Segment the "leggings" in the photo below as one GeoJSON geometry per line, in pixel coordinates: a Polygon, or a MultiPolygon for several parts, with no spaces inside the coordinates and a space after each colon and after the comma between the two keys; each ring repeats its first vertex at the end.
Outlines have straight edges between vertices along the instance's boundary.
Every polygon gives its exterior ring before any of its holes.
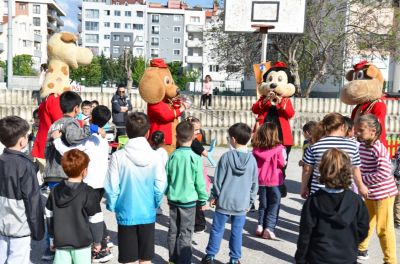
{"type": "Polygon", "coordinates": [[[208,98],[209,103],[208,106],[211,106],[212,96],[212,94],[206,95],[208,94],[203,94],[202,97],[202,106],[206,106],[205,105],[208,98]]]}

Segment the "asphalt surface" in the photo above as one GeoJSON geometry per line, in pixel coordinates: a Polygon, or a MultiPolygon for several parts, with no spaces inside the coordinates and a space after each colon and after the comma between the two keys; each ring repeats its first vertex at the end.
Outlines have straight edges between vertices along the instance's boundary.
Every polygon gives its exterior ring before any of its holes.
{"type": "MultiPolygon", "coordinates": [[[[244,264],[257,263],[261,264],[270,263],[294,263],[294,255],[296,251],[300,216],[302,205],[304,201],[300,196],[300,189],[301,169],[296,165],[301,157],[301,150],[294,149],[290,152],[286,183],[288,190],[288,197],[282,198],[279,219],[275,233],[277,239],[269,240],[259,238],[255,236],[255,230],[257,226],[258,212],[248,212],[247,218],[243,233],[243,241],[241,262],[244,264]]],[[[161,207],[165,215],[157,216],[156,227],[156,256],[152,263],[168,263],[167,235],[169,220],[168,216],[169,212],[165,196],[164,201],[161,207]]],[[[211,227],[214,210],[208,207],[206,213],[207,227],[208,229],[204,234],[193,234],[193,254],[192,263],[200,263],[201,258],[205,255],[205,249],[207,245],[209,237],[209,231],[211,227]]],[[[105,207],[105,199],[103,199],[102,208],[104,213],[104,217],[111,240],[116,245],[111,250],[114,258],[106,263],[118,263],[118,256],[117,225],[114,213],[107,211],[105,207]]],[[[383,263],[383,255],[376,232],[374,233],[369,246],[369,251],[370,259],[365,261],[359,261],[363,264],[372,264],[383,263]]],[[[216,257],[217,263],[227,263],[229,260],[229,252],[230,222],[228,221],[221,246],[220,251],[216,257]]],[[[45,249],[45,239],[41,241],[32,241],[31,248],[31,263],[38,264],[47,264],[53,261],[42,261],[41,257],[45,249]]],[[[212,156],[215,162],[218,162],[220,156],[230,149],[218,146],[212,156]]],[[[215,168],[205,159],[208,175],[213,179],[214,172],[215,168]]],[[[397,250],[397,254],[400,261],[400,230],[396,230],[397,250]]],[[[43,202],[45,202],[47,193],[43,192],[43,202]]],[[[258,208],[258,200],[255,207],[258,208]]],[[[0,154],[2,150],[0,146],[0,154]]]]}

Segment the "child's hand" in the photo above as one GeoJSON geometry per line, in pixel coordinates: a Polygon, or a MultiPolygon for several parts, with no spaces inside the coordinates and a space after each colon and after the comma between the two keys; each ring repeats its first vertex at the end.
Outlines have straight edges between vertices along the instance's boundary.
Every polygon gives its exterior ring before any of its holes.
{"type": "Polygon", "coordinates": [[[52,137],[53,139],[60,138],[62,136],[62,132],[61,134],[60,130],[56,130],[52,133],[52,137]]]}
{"type": "Polygon", "coordinates": [[[98,134],[100,134],[104,139],[106,137],[106,133],[102,128],[98,128],[98,134]]]}
{"type": "Polygon", "coordinates": [[[302,167],[304,166],[304,163],[301,159],[299,162],[299,166],[302,167]]]}
{"type": "Polygon", "coordinates": [[[394,178],[395,182],[398,183],[400,179],[396,178],[394,178]]]}
{"type": "Polygon", "coordinates": [[[251,207],[247,209],[246,212],[249,212],[251,208],[251,207]]]}
{"type": "Polygon", "coordinates": [[[50,250],[53,252],[57,251],[56,250],[55,246],[53,245],[54,246],[50,246],[50,250]]]}
{"type": "Polygon", "coordinates": [[[200,209],[200,211],[205,211],[207,207],[207,206],[205,203],[200,209]]]}
{"type": "Polygon", "coordinates": [[[213,208],[214,208],[216,203],[216,199],[215,198],[211,198],[211,199],[209,203],[210,207],[213,208]]]}
{"type": "Polygon", "coordinates": [[[369,193],[370,193],[370,192],[366,186],[364,184],[362,187],[358,189],[359,194],[364,198],[367,198],[369,193]]]}
{"type": "Polygon", "coordinates": [[[99,246],[94,246],[92,247],[95,252],[99,252],[101,248],[101,245],[97,245],[99,246]]]}
{"type": "Polygon", "coordinates": [[[307,199],[309,195],[309,191],[308,187],[304,187],[306,188],[302,188],[301,191],[301,196],[303,199],[307,199]]]}

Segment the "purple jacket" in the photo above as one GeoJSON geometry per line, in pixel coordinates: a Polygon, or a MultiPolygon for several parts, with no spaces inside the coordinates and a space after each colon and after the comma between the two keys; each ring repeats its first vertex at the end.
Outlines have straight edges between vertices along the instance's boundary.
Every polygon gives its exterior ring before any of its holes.
{"type": "Polygon", "coordinates": [[[284,152],[286,155],[286,150],[283,145],[279,145],[279,146],[273,149],[253,149],[253,154],[257,162],[258,172],[258,181],[260,186],[278,186],[283,184],[283,172],[279,169],[285,167],[285,159],[284,152]]]}

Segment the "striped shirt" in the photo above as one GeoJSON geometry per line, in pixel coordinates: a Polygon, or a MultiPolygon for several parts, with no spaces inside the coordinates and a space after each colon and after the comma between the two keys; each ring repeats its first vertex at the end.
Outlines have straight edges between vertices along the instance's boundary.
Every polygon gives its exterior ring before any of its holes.
{"type": "Polygon", "coordinates": [[[397,187],[395,183],[391,174],[391,164],[388,152],[384,145],[379,140],[371,147],[366,149],[365,142],[361,142],[359,151],[361,159],[361,166],[360,168],[363,182],[369,190],[370,192],[367,199],[375,201],[380,200],[390,197],[395,197],[398,193],[397,187]]]}
{"type": "Polygon", "coordinates": [[[353,167],[359,167],[361,164],[358,148],[356,142],[344,137],[329,136],[325,136],[313,145],[308,146],[305,151],[303,162],[308,165],[314,167],[313,176],[311,187],[310,194],[312,194],[321,188],[326,186],[320,183],[317,179],[320,175],[318,167],[319,167],[323,154],[328,150],[332,148],[336,148],[345,151],[349,156],[351,160],[353,167]]]}

